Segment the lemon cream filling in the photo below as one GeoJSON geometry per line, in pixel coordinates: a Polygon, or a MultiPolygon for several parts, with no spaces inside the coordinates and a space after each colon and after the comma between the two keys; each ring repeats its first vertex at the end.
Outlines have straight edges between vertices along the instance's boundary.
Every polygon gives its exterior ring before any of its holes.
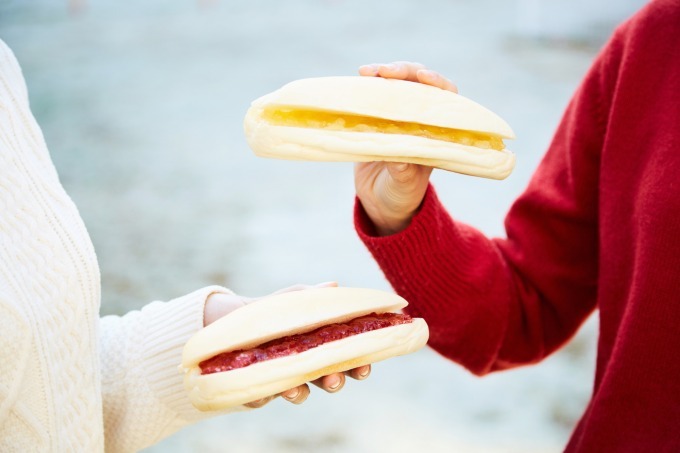
{"type": "Polygon", "coordinates": [[[336,131],[376,133],[412,135],[486,149],[503,150],[505,146],[501,137],[477,132],[406,122],[394,121],[380,118],[315,110],[290,109],[279,107],[273,107],[263,110],[263,117],[268,123],[279,126],[298,127],[321,129],[336,131]]]}

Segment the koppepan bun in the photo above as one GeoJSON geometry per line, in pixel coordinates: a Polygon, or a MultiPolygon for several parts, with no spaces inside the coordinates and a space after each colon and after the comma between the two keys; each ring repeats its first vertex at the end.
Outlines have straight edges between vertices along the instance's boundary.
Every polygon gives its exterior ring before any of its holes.
{"type": "Polygon", "coordinates": [[[505,148],[504,140],[516,137],[509,125],[495,113],[465,97],[452,92],[420,83],[376,77],[353,76],[300,79],[287,84],[279,89],[252,102],[244,120],[245,136],[250,147],[257,156],[295,160],[368,162],[366,161],[386,161],[416,163],[465,174],[495,179],[503,179],[511,173],[515,164],[515,154],[505,148]]]}
{"type": "Polygon", "coordinates": [[[192,405],[201,410],[220,410],[240,405],[273,395],[334,372],[340,372],[419,350],[428,341],[428,328],[424,320],[397,313],[408,303],[402,298],[389,292],[362,288],[330,287],[288,292],[267,297],[236,310],[196,333],[184,346],[182,365],[184,380],[192,405]],[[310,348],[315,343],[324,343],[310,348]]]}

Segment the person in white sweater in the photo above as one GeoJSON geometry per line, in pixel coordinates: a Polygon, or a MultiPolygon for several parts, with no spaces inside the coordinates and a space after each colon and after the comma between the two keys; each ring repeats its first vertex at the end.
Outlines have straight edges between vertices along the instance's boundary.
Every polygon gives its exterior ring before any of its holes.
{"type": "MultiPolygon", "coordinates": [[[[198,412],[189,402],[178,370],[183,346],[189,337],[209,323],[250,301],[220,286],[207,287],[168,302],[154,302],[123,316],[99,317],[100,299],[100,275],[94,249],[78,210],[61,185],[39,127],[31,113],[26,85],[19,65],[11,50],[0,39],[0,452],[97,452],[134,452],[151,445],[190,423],[215,414],[198,412]]],[[[344,382],[344,374],[332,374],[314,383],[330,393],[339,390],[344,382]]],[[[310,392],[304,385],[282,394],[283,398],[294,403],[302,403],[310,392]]],[[[368,375],[370,367],[363,367],[348,373],[352,378],[361,379],[368,375]]],[[[248,405],[258,407],[272,399],[268,398],[248,405]]]]}

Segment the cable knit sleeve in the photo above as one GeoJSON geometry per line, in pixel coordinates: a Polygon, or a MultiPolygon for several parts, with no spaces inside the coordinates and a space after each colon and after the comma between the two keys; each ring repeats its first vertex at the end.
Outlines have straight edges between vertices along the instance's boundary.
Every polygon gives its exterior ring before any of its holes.
{"type": "Polygon", "coordinates": [[[41,131],[30,109],[26,86],[19,63],[11,50],[0,39],[0,347],[3,362],[0,368],[0,451],[98,451],[135,452],[154,443],[190,423],[219,413],[202,413],[194,409],[188,400],[179,369],[183,347],[188,338],[203,327],[204,305],[208,296],[214,292],[231,293],[226,289],[215,285],[167,302],[155,302],[121,317],[109,316],[100,319],[100,275],[94,248],[78,210],[61,185],[41,131]]]}
{"type": "Polygon", "coordinates": [[[203,312],[205,301],[210,294],[217,292],[231,293],[223,288],[215,286],[205,288],[168,302],[152,302],[138,311],[133,311],[121,316],[107,316],[101,319],[101,351],[102,385],[106,450],[110,452],[134,452],[158,442],[186,425],[216,414],[201,412],[191,406],[184,388],[180,369],[182,348],[190,336],[203,327],[203,312]]]}

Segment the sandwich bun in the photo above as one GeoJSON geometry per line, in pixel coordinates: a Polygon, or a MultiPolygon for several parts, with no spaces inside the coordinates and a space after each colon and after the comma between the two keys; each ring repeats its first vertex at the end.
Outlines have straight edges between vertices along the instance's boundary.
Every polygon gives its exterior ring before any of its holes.
{"type": "Polygon", "coordinates": [[[289,83],[277,90],[253,101],[245,116],[244,125],[246,141],[257,156],[292,160],[365,162],[380,161],[415,163],[465,174],[495,179],[504,179],[513,171],[516,156],[505,147],[503,139],[513,139],[515,135],[509,125],[495,113],[465,97],[433,86],[402,80],[360,76],[339,76],[301,79],[289,83]]]}
{"type": "Polygon", "coordinates": [[[192,404],[200,410],[220,410],[244,404],[279,393],[332,373],[344,371],[415,351],[424,346],[428,339],[428,327],[422,318],[406,318],[411,321],[344,337],[303,351],[268,359],[237,368],[205,374],[201,368],[214,357],[224,353],[246,351],[280,338],[315,332],[327,325],[348,323],[357,318],[377,316],[397,316],[380,314],[395,313],[408,304],[404,299],[392,293],[364,288],[328,287],[289,292],[266,297],[236,310],[204,328],[191,337],[184,347],[181,368],[184,373],[184,382],[192,404]]]}

